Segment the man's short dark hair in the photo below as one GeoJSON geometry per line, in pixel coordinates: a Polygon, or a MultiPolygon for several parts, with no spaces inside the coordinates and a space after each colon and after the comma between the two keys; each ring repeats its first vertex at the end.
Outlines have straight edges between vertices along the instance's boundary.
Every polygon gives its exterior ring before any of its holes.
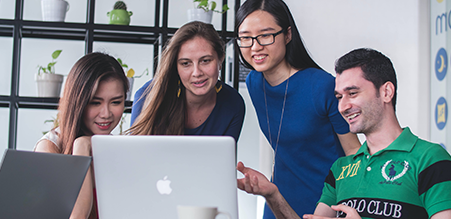
{"type": "Polygon", "coordinates": [[[376,89],[379,89],[384,83],[389,82],[393,83],[394,87],[394,95],[392,99],[392,103],[395,110],[396,103],[397,91],[397,83],[396,74],[391,60],[380,52],[372,49],[366,48],[359,48],[361,49],[356,49],[346,54],[338,59],[335,64],[335,70],[337,74],[341,74],[344,71],[352,68],[359,67],[362,69],[365,79],[373,83],[376,89]]]}

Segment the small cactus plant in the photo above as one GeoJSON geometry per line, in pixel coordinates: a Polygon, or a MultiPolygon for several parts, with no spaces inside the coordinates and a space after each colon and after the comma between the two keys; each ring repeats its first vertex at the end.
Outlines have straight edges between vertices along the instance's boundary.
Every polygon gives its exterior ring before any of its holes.
{"type": "Polygon", "coordinates": [[[114,5],[114,9],[118,9],[127,10],[127,8],[126,4],[122,1],[117,1],[114,5]]]}
{"type": "Polygon", "coordinates": [[[107,12],[107,16],[109,17],[109,24],[124,25],[129,25],[130,23],[130,15],[131,17],[133,13],[131,11],[127,11],[127,7],[125,3],[122,1],[116,1],[114,5],[113,10],[109,12],[107,12]]]}

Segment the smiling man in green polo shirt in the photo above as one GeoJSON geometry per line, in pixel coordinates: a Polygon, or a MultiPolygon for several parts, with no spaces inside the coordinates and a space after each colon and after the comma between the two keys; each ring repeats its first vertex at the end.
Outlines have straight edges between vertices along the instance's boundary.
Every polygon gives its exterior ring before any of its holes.
{"type": "MultiPolygon", "coordinates": [[[[318,202],[314,215],[304,215],[303,218],[323,218],[338,217],[355,218],[440,219],[451,219],[451,156],[439,145],[425,141],[412,134],[409,128],[401,128],[395,114],[397,84],[395,71],[390,60],[380,52],[370,49],[356,49],[337,60],[335,69],[337,73],[335,92],[336,96],[339,101],[339,110],[342,115],[349,123],[351,132],[365,134],[366,141],[355,155],[340,158],[334,163],[324,184],[323,194],[318,202]]],[[[236,168],[246,176],[238,181],[238,187],[246,192],[264,196],[277,218],[299,218],[282,196],[275,185],[270,182],[261,174],[256,171],[246,167],[240,162],[236,168]]]]}

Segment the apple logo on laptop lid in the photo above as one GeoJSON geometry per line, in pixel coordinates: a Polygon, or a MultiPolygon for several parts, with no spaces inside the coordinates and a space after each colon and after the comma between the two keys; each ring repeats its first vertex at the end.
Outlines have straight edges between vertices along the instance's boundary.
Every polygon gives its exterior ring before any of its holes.
{"type": "Polygon", "coordinates": [[[156,184],[157,189],[159,193],[163,195],[167,195],[171,194],[172,190],[172,188],[170,186],[171,181],[167,179],[169,177],[165,176],[162,180],[158,180],[156,184]]]}

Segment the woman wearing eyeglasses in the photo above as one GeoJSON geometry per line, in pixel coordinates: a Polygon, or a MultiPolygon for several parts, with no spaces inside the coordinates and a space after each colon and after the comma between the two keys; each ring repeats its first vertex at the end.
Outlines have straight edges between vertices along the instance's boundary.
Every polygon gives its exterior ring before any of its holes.
{"type": "MultiPolygon", "coordinates": [[[[360,143],[356,135],[349,132],[349,127],[338,111],[338,102],[334,94],[334,77],[323,70],[314,62],[305,49],[289,9],[282,0],[247,0],[239,9],[236,16],[235,32],[237,36],[236,43],[239,48],[241,60],[244,65],[252,70],[245,81],[256,111],[261,129],[274,150],[272,181],[277,185],[280,191],[294,210],[300,215],[313,212],[321,194],[324,181],[332,164],[338,157],[355,153],[360,148],[360,143]]],[[[264,219],[274,218],[269,207],[265,206],[264,219]]]]}

